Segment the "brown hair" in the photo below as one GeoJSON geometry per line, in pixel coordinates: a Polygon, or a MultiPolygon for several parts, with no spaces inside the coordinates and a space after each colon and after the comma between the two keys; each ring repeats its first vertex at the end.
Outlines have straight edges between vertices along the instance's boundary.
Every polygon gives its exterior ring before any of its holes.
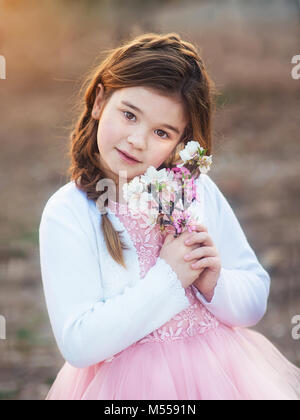
{"type": "MultiPolygon", "coordinates": [[[[96,191],[96,185],[99,180],[105,177],[99,161],[99,152],[97,144],[97,133],[98,121],[92,117],[92,111],[95,100],[98,83],[102,83],[104,87],[104,103],[108,101],[113,92],[121,88],[136,86],[150,87],[170,95],[179,94],[182,99],[188,113],[189,121],[177,146],[169,158],[158,169],[165,167],[170,168],[180,161],[179,151],[183,149],[186,143],[192,139],[199,142],[201,146],[207,149],[207,154],[211,154],[212,140],[212,112],[215,108],[214,95],[216,91],[214,83],[208,74],[195,46],[189,42],[182,40],[177,33],[158,34],[154,33],[147,33],[138,36],[116,48],[106,50],[107,56],[87,76],[82,86],[87,85],[84,96],[81,101],[80,105],[83,109],[75,126],[71,133],[71,139],[69,153],[71,164],[68,171],[71,180],[75,180],[76,186],[87,194],[88,198],[96,201],[103,192],[96,191]]],[[[106,214],[102,214],[101,225],[108,250],[113,259],[126,268],[122,251],[126,246],[119,236],[120,232],[116,232],[106,214]]]]}

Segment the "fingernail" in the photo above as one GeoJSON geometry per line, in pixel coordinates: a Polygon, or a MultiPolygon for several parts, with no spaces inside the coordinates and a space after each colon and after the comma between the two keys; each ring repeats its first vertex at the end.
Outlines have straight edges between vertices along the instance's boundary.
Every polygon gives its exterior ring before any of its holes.
{"type": "Polygon", "coordinates": [[[189,259],[190,255],[191,254],[186,254],[184,258],[187,260],[189,259]]]}
{"type": "Polygon", "coordinates": [[[190,242],[190,240],[186,240],[185,243],[185,244],[189,244],[190,242]]]}

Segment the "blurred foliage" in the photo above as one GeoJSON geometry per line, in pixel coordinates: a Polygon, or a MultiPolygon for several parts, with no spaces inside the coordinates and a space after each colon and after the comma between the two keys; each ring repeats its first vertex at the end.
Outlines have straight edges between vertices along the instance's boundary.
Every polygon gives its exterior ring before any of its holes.
{"type": "MultiPolygon", "coordinates": [[[[73,11],[77,9],[81,12],[81,17],[82,23],[90,19],[97,19],[101,16],[113,14],[113,19],[109,21],[109,25],[113,26],[113,39],[117,42],[124,38],[134,35],[140,27],[145,31],[154,31],[158,30],[153,19],[153,11],[161,8],[174,6],[183,2],[179,0],[89,0],[43,0],[43,6],[44,10],[51,10],[58,14],[68,14],[68,11],[73,11]]],[[[37,0],[0,0],[2,7],[16,11],[33,10],[37,7],[40,7],[40,2],[37,0]]],[[[190,4],[204,2],[207,0],[189,1],[190,4]]],[[[101,24],[105,24],[102,20],[101,24]]]]}

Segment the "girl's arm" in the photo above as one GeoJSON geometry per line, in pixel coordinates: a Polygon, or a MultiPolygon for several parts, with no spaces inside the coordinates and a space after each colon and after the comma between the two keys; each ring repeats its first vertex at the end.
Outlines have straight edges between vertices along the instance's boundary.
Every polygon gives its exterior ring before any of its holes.
{"type": "Polygon", "coordinates": [[[158,258],[157,263],[132,287],[127,286],[121,294],[109,299],[104,299],[97,251],[84,225],[83,216],[64,198],[50,198],[43,212],[39,229],[41,271],[46,302],[51,324],[57,344],[64,358],[73,366],[83,368],[101,362],[119,352],[161,326],[178,313],[189,306],[189,301],[179,279],[171,267],[164,259],[158,258]]]}
{"type": "Polygon", "coordinates": [[[212,299],[209,303],[194,285],[193,286],[197,296],[210,312],[214,314],[219,320],[230,326],[252,326],[257,324],[264,315],[266,311],[270,285],[270,279],[269,275],[259,262],[253,250],[249,244],[237,218],[225,197],[210,177],[206,174],[201,174],[202,181],[204,186],[204,223],[215,244],[221,259],[222,266],[217,285],[214,290],[214,294],[212,299]]]}

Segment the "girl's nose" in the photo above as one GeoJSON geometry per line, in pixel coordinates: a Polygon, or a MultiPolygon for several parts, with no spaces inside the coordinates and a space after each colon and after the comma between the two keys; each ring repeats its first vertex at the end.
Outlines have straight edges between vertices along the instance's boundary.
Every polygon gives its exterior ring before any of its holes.
{"type": "Polygon", "coordinates": [[[142,135],[132,135],[128,137],[128,142],[131,143],[134,148],[140,149],[144,149],[146,145],[147,139],[146,141],[146,136],[142,135]]]}

